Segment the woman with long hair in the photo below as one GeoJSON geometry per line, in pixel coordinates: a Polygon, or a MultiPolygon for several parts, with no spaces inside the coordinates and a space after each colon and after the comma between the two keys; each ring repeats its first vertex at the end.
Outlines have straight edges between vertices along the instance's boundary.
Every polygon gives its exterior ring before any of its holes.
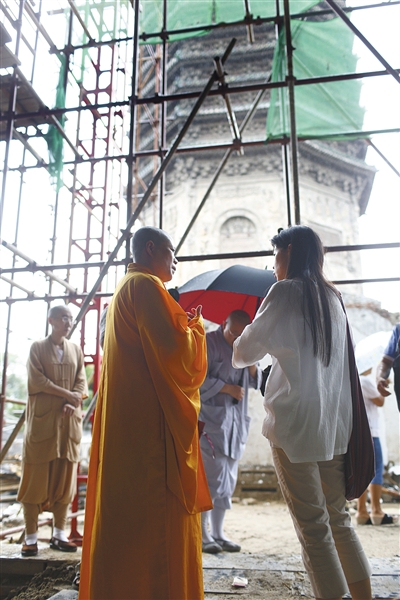
{"type": "Polygon", "coordinates": [[[350,590],[353,600],[369,600],[371,596],[369,564],[346,511],[344,461],[352,427],[352,410],[345,314],[340,301],[339,293],[323,274],[324,251],[320,238],[310,227],[294,226],[282,231],[271,239],[275,252],[275,276],[278,281],[271,288],[254,319],[234,344],[233,365],[238,368],[253,364],[268,354],[272,355],[272,367],[266,386],[264,403],[266,414],[262,434],[269,439],[277,475],[283,495],[287,503],[302,549],[303,562],[310,578],[314,594],[317,599],[339,599],[350,590]]]}

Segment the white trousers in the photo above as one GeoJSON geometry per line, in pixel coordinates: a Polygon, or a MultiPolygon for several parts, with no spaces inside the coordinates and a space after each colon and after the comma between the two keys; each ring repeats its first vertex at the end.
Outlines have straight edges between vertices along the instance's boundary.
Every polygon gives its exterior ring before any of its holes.
{"type": "Polygon", "coordinates": [[[213,451],[207,440],[202,435],[201,442],[201,448],[203,461],[210,492],[214,506],[226,510],[232,508],[231,498],[234,492],[236,486],[238,474],[238,465],[239,461],[222,454],[217,450],[213,451]]]}
{"type": "Polygon", "coordinates": [[[355,583],[369,577],[371,572],[366,556],[357,535],[352,526],[350,516],[346,510],[344,470],[344,455],[336,456],[330,461],[299,463],[291,463],[282,449],[272,447],[272,454],[279,483],[284,497],[289,509],[302,550],[302,558],[311,582],[314,595],[318,598],[326,599],[339,597],[348,592],[347,583],[355,583]]]}

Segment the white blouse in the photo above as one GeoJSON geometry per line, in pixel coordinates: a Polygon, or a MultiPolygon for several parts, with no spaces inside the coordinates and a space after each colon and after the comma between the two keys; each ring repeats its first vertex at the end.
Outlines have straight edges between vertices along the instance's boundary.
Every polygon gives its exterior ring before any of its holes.
{"type": "Polygon", "coordinates": [[[346,453],[352,426],[352,411],[345,314],[337,297],[332,291],[330,304],[332,321],[332,352],[329,367],[324,366],[320,358],[314,356],[310,329],[301,311],[304,284],[299,280],[282,280],[273,285],[260,307],[252,323],[245,328],[242,334],[234,343],[232,366],[240,368],[253,364],[268,354],[273,355],[272,367],[266,386],[264,404],[266,415],[262,430],[263,435],[269,439],[272,445],[282,448],[292,463],[331,460],[333,456],[346,453]]]}

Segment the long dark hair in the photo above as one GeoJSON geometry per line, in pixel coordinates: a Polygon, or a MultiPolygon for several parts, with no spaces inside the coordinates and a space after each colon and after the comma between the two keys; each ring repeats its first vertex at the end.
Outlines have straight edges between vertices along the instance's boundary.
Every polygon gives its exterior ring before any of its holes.
{"type": "Polygon", "coordinates": [[[324,251],[321,239],[312,229],[306,226],[293,226],[280,232],[271,239],[272,246],[279,249],[287,249],[291,243],[291,249],[286,279],[300,279],[304,285],[304,292],[302,306],[303,315],[310,328],[313,342],[313,350],[314,356],[319,356],[326,367],[330,364],[332,345],[332,320],[330,310],[329,295],[333,292],[338,295],[336,288],[326,279],[323,273],[324,251]]]}

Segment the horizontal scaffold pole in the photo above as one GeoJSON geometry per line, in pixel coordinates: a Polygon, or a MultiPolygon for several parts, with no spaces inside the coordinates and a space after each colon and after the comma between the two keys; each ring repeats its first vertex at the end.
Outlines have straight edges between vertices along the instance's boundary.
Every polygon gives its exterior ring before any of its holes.
{"type": "MultiPolygon", "coordinates": [[[[34,264],[23,267],[0,268],[0,274],[24,272],[33,272],[46,270],[50,271],[60,269],[77,269],[102,268],[106,264],[104,260],[97,262],[73,263],[46,265],[40,265],[34,264]]],[[[178,262],[185,262],[203,260],[220,259],[245,258],[269,256],[273,256],[273,250],[262,250],[260,251],[253,251],[221,254],[186,256],[177,256],[178,262]]],[[[343,252],[367,250],[392,249],[400,248],[400,242],[388,242],[386,243],[331,246],[325,246],[325,252],[343,252]]],[[[126,260],[115,261],[109,265],[109,268],[121,266],[126,264],[126,260]]],[[[95,297],[108,296],[111,294],[105,293],[97,293],[95,297]]],[[[83,295],[75,294],[74,296],[80,297],[83,295]]]]}
{"type": "MultiPolygon", "coordinates": [[[[69,334],[70,337],[85,314],[93,298],[100,286],[103,279],[107,273],[110,265],[112,264],[124,242],[131,236],[131,229],[141,212],[150,196],[174,155],[179,145],[194,119],[215,82],[218,81],[218,73],[214,70],[196,103],[178,135],[162,162],[159,168],[140,202],[127,223],[126,227],[118,241],[114,249],[110,252],[109,257],[101,271],[92,289],[84,301],[69,334]]],[[[234,37],[229,44],[222,58],[223,65],[231,53],[236,42],[234,37]]]]}

